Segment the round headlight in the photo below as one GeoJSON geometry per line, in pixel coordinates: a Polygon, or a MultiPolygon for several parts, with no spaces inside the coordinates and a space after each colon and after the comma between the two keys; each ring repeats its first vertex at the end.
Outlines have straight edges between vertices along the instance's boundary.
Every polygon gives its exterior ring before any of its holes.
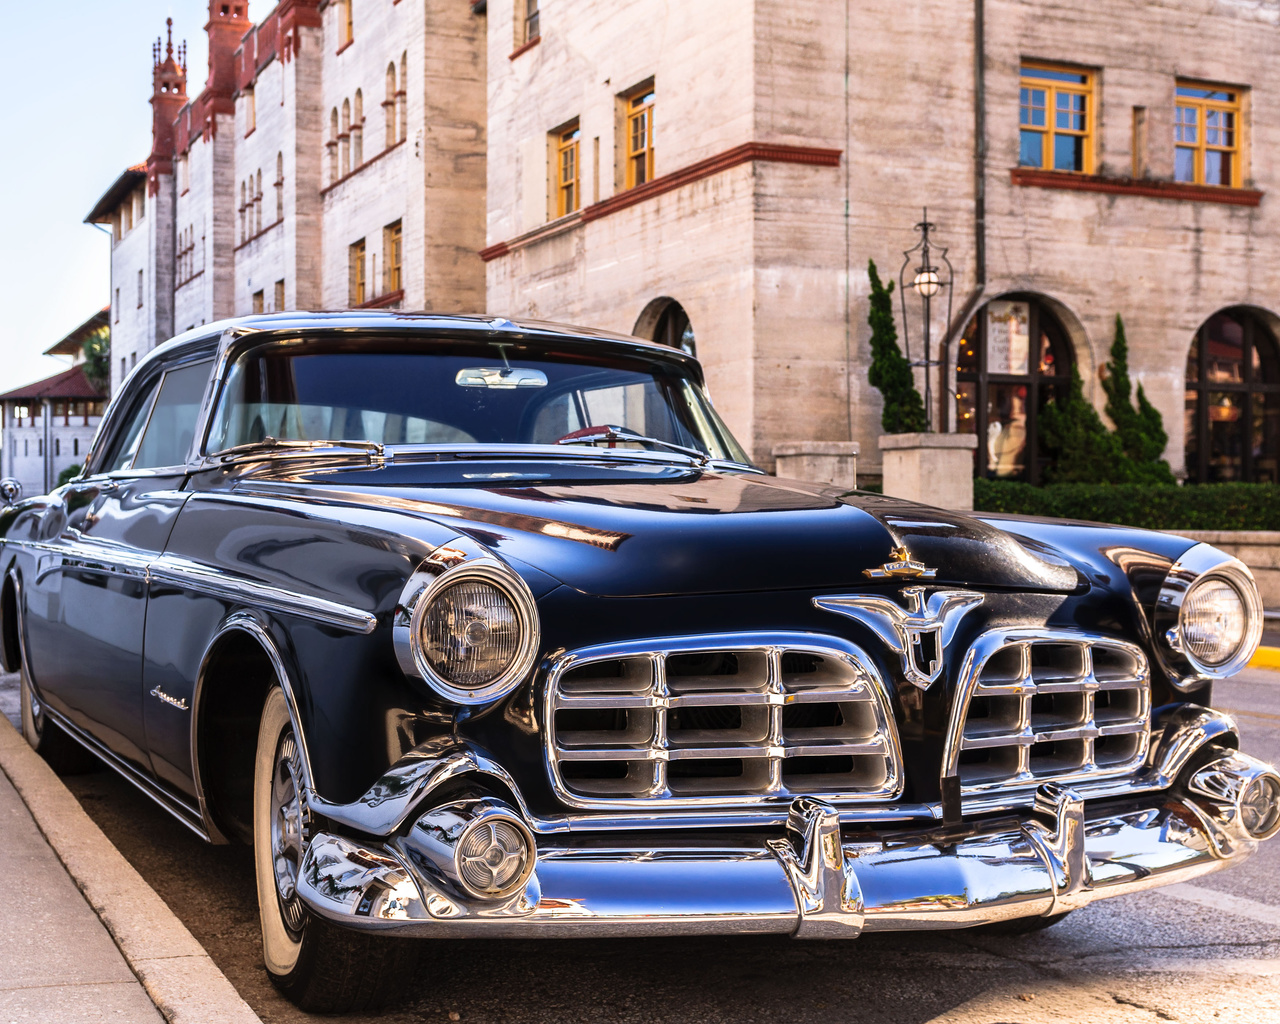
{"type": "Polygon", "coordinates": [[[509,669],[519,650],[521,629],[518,613],[510,600],[496,585],[480,580],[465,580],[444,588],[427,606],[421,622],[421,647],[430,666],[438,675],[455,685],[470,688],[487,686],[509,669]]]}
{"type": "Polygon", "coordinates": [[[1179,629],[1184,648],[1191,657],[1207,666],[1216,667],[1227,663],[1240,651],[1248,632],[1248,615],[1244,599],[1236,587],[1222,578],[1211,577],[1202,579],[1190,588],[1182,604],[1179,629]]]}
{"type": "Polygon", "coordinates": [[[427,559],[406,583],[393,620],[393,637],[398,660],[406,673],[421,679],[440,695],[455,703],[471,705],[496,701],[513,691],[533,668],[540,639],[536,604],[524,581],[504,563],[484,557],[458,561],[442,572],[439,564],[427,559]]]}
{"type": "Polygon", "coordinates": [[[1202,542],[1188,549],[1167,572],[1156,600],[1152,622],[1158,642],[1157,652],[1172,684],[1180,690],[1191,690],[1207,681],[1231,676],[1247,665],[1261,641],[1264,614],[1258,588],[1246,564],[1202,542]]]}

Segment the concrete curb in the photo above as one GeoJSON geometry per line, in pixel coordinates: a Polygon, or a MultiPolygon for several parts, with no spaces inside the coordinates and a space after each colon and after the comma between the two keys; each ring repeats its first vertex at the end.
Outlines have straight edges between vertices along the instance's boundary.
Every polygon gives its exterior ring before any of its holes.
{"type": "Polygon", "coordinates": [[[12,782],[49,844],[104,925],[157,1008],[171,1024],[262,1024],[258,1017],[183,924],[93,822],[44,760],[34,752],[6,718],[0,715],[0,767],[12,782]]]}

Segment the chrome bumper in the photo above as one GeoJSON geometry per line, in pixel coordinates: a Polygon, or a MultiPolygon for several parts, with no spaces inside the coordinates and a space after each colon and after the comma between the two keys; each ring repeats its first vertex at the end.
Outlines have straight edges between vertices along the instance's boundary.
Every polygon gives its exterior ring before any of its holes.
{"type": "Polygon", "coordinates": [[[854,937],[864,931],[958,928],[1022,917],[1054,915],[1105,898],[1193,878],[1247,858],[1258,843],[1243,826],[1230,781],[1275,773],[1268,765],[1226,750],[1220,758],[1193,775],[1182,793],[1150,794],[1138,808],[1087,816],[1083,800],[1071,790],[1047,783],[1037,793],[1034,811],[1024,817],[978,823],[962,831],[931,830],[863,838],[843,832],[837,811],[817,798],[796,798],[782,833],[645,834],[642,840],[620,843],[601,837],[539,836],[536,867],[521,890],[503,901],[476,899],[461,892],[414,838],[414,830],[383,843],[363,843],[325,832],[311,839],[300,873],[298,891],[313,913],[350,927],[423,936],[595,936],[776,933],[806,938],[854,937]]]}

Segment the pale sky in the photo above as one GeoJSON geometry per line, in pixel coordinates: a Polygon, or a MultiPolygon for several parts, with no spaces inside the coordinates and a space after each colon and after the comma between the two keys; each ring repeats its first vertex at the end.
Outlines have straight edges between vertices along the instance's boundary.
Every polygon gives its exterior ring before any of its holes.
{"type": "MultiPolygon", "coordinates": [[[[208,72],[204,30],[208,10],[206,0],[56,0],[40,3],[0,0],[5,23],[5,59],[0,62],[0,95],[7,97],[4,137],[0,151],[0,393],[67,368],[67,362],[40,353],[109,302],[109,236],[81,221],[124,168],[144,160],[151,147],[151,45],[165,31],[165,17],[173,17],[175,46],[184,37],[188,42],[188,96],[199,93],[208,72]]],[[[271,0],[250,0],[250,16],[256,19],[271,11],[271,0]]]]}

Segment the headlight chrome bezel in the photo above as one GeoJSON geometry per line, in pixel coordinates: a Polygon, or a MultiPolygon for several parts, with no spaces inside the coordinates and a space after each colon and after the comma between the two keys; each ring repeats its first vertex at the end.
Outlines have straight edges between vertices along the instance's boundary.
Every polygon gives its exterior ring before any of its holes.
{"type": "Polygon", "coordinates": [[[1207,544],[1200,543],[1185,552],[1169,570],[1157,598],[1153,625],[1157,644],[1173,684],[1181,690],[1193,689],[1207,681],[1229,677],[1244,668],[1252,658],[1261,640],[1264,616],[1260,596],[1251,572],[1243,562],[1207,544]],[[1187,598],[1195,588],[1209,581],[1220,581],[1232,587],[1240,597],[1246,616],[1244,637],[1233,655],[1219,664],[1210,664],[1196,657],[1184,639],[1182,631],[1182,611],[1187,598]]]}
{"type": "Polygon", "coordinates": [[[488,704],[501,699],[517,688],[534,666],[540,642],[540,628],[535,599],[524,580],[503,562],[491,557],[475,557],[447,567],[429,557],[412,575],[403,589],[393,618],[393,641],[398,662],[406,675],[423,681],[438,695],[451,703],[469,706],[488,704]],[[508,667],[496,678],[480,686],[463,686],[443,677],[432,666],[421,643],[423,619],[434,601],[448,588],[469,580],[487,583],[501,592],[515,611],[520,631],[516,653],[508,667]]]}

